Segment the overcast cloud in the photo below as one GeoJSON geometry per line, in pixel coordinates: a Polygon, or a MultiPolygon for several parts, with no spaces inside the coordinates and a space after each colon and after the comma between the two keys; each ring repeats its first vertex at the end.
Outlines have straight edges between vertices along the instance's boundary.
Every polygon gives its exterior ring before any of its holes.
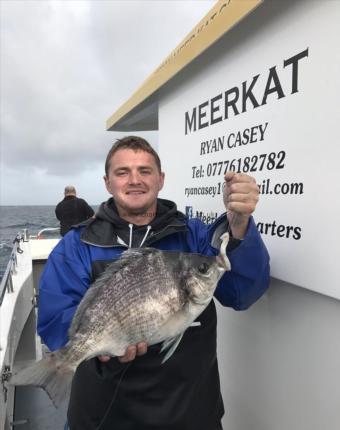
{"type": "MultiPolygon", "coordinates": [[[[183,1],[147,0],[132,1],[100,0],[40,1],[0,0],[1,14],[1,72],[1,150],[0,205],[33,204],[54,204],[61,200],[64,186],[68,184],[76,185],[79,195],[92,204],[97,204],[109,197],[103,186],[103,165],[106,154],[114,139],[124,134],[105,131],[106,119],[127,100],[137,88],[211,8],[216,1],[210,0],[183,1]]],[[[141,133],[157,148],[157,132],[141,133]]]]}

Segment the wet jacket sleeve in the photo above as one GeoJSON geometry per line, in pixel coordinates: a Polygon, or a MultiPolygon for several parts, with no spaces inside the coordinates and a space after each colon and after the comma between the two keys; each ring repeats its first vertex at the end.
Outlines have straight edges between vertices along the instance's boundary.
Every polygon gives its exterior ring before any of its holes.
{"type": "MultiPolygon", "coordinates": [[[[253,219],[251,216],[246,234],[243,240],[235,247],[231,251],[227,249],[227,254],[231,264],[231,271],[225,273],[219,282],[215,292],[215,296],[220,303],[225,306],[231,307],[237,310],[243,310],[248,308],[262,296],[269,286],[269,256],[260,234],[257,229],[253,219]]],[[[219,249],[213,246],[214,236],[218,230],[226,231],[227,223],[226,215],[218,219],[215,223],[208,227],[199,222],[195,225],[191,226],[191,240],[196,248],[196,252],[200,252],[207,255],[218,255],[219,249]]]]}
{"type": "Polygon", "coordinates": [[[77,307],[90,284],[91,272],[91,266],[90,257],[86,246],[80,243],[78,234],[72,230],[59,243],[52,252],[49,257],[44,270],[40,281],[39,294],[38,323],[38,332],[45,344],[52,350],[56,350],[65,345],[68,339],[67,333],[77,307]]]}

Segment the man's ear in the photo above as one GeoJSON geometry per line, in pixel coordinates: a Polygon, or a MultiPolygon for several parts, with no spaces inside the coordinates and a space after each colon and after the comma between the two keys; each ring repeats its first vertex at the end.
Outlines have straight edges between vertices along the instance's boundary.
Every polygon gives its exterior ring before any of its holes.
{"type": "Polygon", "coordinates": [[[164,186],[165,174],[164,172],[161,172],[160,176],[159,191],[162,190],[163,186],[164,186]]]}
{"type": "Polygon", "coordinates": [[[103,177],[105,185],[106,188],[109,193],[110,193],[109,186],[109,180],[107,176],[105,174],[103,177]]]}

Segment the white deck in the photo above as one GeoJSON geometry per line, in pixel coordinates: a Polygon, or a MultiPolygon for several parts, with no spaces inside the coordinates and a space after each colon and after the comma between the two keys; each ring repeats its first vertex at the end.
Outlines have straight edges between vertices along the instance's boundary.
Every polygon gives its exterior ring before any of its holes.
{"type": "MultiPolygon", "coordinates": [[[[21,366],[27,360],[35,360],[41,356],[41,346],[36,334],[36,322],[35,301],[38,288],[38,283],[43,263],[60,239],[32,239],[28,242],[20,241],[20,247],[23,252],[16,254],[17,264],[12,276],[13,291],[6,291],[0,310],[0,369],[2,374],[6,366],[12,373],[17,366],[21,366]],[[39,262],[39,267],[34,264],[39,262]]],[[[0,430],[9,430],[13,428],[12,422],[19,420],[21,429],[27,429],[41,430],[56,429],[60,427],[59,423],[65,421],[65,411],[59,412],[60,417],[58,422],[57,414],[53,419],[51,414],[56,412],[48,406],[49,399],[46,397],[44,406],[41,402],[46,395],[41,390],[31,389],[27,397],[27,388],[16,390],[5,382],[0,388],[0,430]],[[38,403],[42,405],[40,414],[47,412],[50,418],[38,420],[44,425],[40,428],[35,420],[38,408],[38,403]],[[14,402],[16,402],[16,416],[14,420],[14,402]],[[35,408],[27,408],[30,403],[35,408]],[[45,425],[48,420],[49,426],[45,425]],[[33,415],[29,413],[30,409],[33,415]]]]}
{"type": "Polygon", "coordinates": [[[47,259],[48,256],[55,246],[56,246],[60,239],[33,239],[35,240],[30,240],[31,259],[34,261],[35,260],[47,259]]]}

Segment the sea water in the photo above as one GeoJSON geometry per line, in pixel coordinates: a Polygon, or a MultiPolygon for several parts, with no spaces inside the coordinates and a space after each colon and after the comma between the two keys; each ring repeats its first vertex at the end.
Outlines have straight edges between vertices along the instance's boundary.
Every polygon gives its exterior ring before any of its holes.
{"type": "MultiPolygon", "coordinates": [[[[41,230],[45,228],[54,228],[59,227],[59,222],[55,215],[55,206],[0,206],[0,282],[6,269],[13,246],[13,242],[18,233],[22,233],[23,229],[27,229],[28,235],[36,235],[41,230]]],[[[98,208],[98,205],[91,205],[95,212],[98,208]]]]}

